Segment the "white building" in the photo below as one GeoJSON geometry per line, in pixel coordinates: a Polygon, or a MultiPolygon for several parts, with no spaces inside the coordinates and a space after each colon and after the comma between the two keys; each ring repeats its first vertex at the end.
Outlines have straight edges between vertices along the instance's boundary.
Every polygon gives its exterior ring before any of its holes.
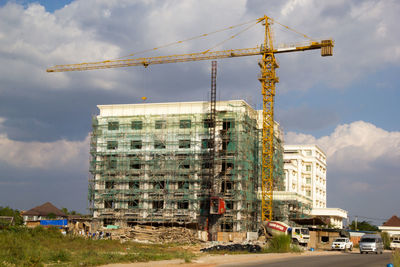
{"type": "Polygon", "coordinates": [[[347,211],[337,208],[327,208],[327,170],[326,155],[318,145],[284,145],[284,157],[285,188],[287,192],[295,193],[306,198],[310,199],[312,208],[309,215],[322,218],[329,224],[336,228],[343,228],[343,220],[347,218],[347,211]]]}
{"type": "Polygon", "coordinates": [[[297,193],[311,199],[313,208],[326,208],[326,155],[317,145],[284,145],[284,161],[285,183],[286,191],[297,193]]]}
{"type": "Polygon", "coordinates": [[[380,230],[383,232],[387,232],[391,238],[392,240],[394,236],[399,237],[400,237],[400,218],[395,215],[392,216],[392,217],[381,226],[379,226],[379,230],[380,230]]]}

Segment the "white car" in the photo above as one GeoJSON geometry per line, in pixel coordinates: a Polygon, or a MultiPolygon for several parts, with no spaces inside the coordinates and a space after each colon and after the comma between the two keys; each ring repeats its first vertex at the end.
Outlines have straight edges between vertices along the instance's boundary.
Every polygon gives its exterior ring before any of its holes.
{"type": "Polygon", "coordinates": [[[336,239],[335,239],[331,246],[331,249],[334,250],[344,250],[342,251],[350,250],[350,252],[353,248],[353,243],[348,239],[350,238],[338,238],[336,239]]]}
{"type": "Polygon", "coordinates": [[[391,239],[390,247],[392,250],[399,249],[400,249],[400,236],[396,235],[397,236],[393,236],[391,239]]]}

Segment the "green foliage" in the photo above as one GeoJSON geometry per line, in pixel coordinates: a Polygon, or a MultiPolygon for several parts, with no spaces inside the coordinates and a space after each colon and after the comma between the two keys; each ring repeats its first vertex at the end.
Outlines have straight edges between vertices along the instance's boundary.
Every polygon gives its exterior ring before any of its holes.
{"type": "Polygon", "coordinates": [[[381,235],[384,247],[384,249],[390,249],[390,237],[388,233],[386,232],[382,232],[380,233],[381,235]]]}
{"type": "Polygon", "coordinates": [[[378,231],[378,227],[374,225],[367,221],[362,221],[357,223],[357,229],[355,229],[355,221],[352,221],[352,222],[349,226],[351,230],[368,231],[378,231]]]}
{"type": "Polygon", "coordinates": [[[70,212],[67,208],[63,207],[62,209],[61,207],[61,211],[67,215],[83,215],[73,210],[71,211],[70,212]]]}
{"type": "Polygon", "coordinates": [[[68,209],[64,207],[60,209],[62,210],[61,211],[67,215],[68,215],[68,209]]]}
{"type": "Polygon", "coordinates": [[[400,267],[400,250],[395,250],[392,254],[392,260],[394,267],[400,267]]]}
{"type": "Polygon", "coordinates": [[[281,253],[288,252],[290,251],[291,241],[291,237],[288,235],[278,235],[269,240],[269,247],[268,247],[272,252],[281,253]]]}
{"type": "Polygon", "coordinates": [[[49,213],[46,217],[49,219],[56,219],[57,216],[53,213],[49,213]]]}
{"type": "Polygon", "coordinates": [[[20,211],[12,209],[7,206],[8,207],[4,207],[0,206],[0,216],[6,216],[13,217],[14,219],[14,225],[22,225],[23,223],[23,219],[20,214],[20,211]]]}
{"type": "Polygon", "coordinates": [[[137,262],[155,260],[160,260],[180,258],[188,262],[194,257],[194,254],[182,250],[179,246],[171,245],[172,246],[162,245],[141,244],[130,242],[122,243],[116,240],[93,240],[75,236],[65,236],[55,227],[48,228],[38,227],[32,229],[24,227],[8,227],[0,231],[0,266],[90,266],[103,265],[111,263],[130,262],[137,262]]]}
{"type": "Polygon", "coordinates": [[[287,235],[279,235],[272,237],[268,242],[268,247],[262,251],[265,253],[278,253],[297,252],[302,252],[303,250],[298,245],[292,244],[291,236],[287,235]]]}

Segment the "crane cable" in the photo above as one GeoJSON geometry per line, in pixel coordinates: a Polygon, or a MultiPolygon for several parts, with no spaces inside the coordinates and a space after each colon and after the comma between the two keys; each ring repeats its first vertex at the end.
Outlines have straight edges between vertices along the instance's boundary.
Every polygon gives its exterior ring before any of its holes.
{"type": "MultiPolygon", "coordinates": [[[[224,40],[218,43],[212,47],[201,53],[206,53],[234,38],[246,31],[260,22],[264,21],[264,16],[263,18],[254,19],[246,22],[231,26],[218,30],[211,32],[199,35],[182,40],[170,43],[157,47],[140,51],[124,56],[114,59],[115,60],[123,59],[124,58],[131,57],[148,52],[157,50],[175,45],[180,44],[184,42],[190,41],[204,37],[217,33],[229,30],[245,25],[252,23],[252,24],[244,29],[224,40]]],[[[281,23],[270,17],[267,17],[274,22],[287,29],[294,32],[311,41],[315,41],[316,40],[292,28],[281,23]]]]}
{"type": "Polygon", "coordinates": [[[148,52],[157,50],[163,48],[175,45],[180,44],[184,42],[190,41],[204,37],[217,33],[236,28],[244,25],[249,24],[255,21],[258,23],[259,19],[255,20],[254,19],[250,21],[248,21],[243,23],[228,27],[222,29],[207,33],[199,35],[182,40],[170,43],[157,47],[149,49],[144,50],[137,52],[124,56],[115,59],[120,59],[128,57],[137,56],[135,55],[142,54],[148,52]]]}
{"type": "Polygon", "coordinates": [[[287,29],[296,33],[311,41],[315,41],[316,40],[308,36],[307,35],[300,32],[294,29],[279,22],[272,18],[270,18],[272,21],[287,29]]]}
{"type": "Polygon", "coordinates": [[[236,37],[242,33],[246,31],[260,22],[258,19],[257,21],[244,29],[235,34],[224,40],[218,43],[209,49],[204,51],[204,52],[201,53],[206,53],[215,48],[232,39],[236,37]]]}

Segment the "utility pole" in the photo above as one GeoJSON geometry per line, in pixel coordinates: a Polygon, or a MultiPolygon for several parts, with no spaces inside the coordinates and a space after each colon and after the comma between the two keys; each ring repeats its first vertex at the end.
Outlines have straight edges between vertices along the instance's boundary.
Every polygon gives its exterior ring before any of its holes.
{"type": "Polygon", "coordinates": [[[357,226],[358,216],[355,216],[355,229],[357,232],[357,226]]]}

